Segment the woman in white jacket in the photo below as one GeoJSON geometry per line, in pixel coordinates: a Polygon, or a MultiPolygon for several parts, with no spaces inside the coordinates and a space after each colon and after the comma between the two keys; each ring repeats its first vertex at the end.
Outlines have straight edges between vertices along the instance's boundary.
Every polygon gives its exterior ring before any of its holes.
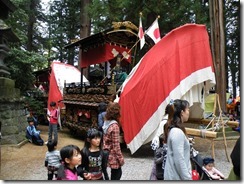
{"type": "Polygon", "coordinates": [[[189,102],[185,100],[175,100],[171,100],[169,105],[167,105],[165,112],[170,116],[167,123],[167,127],[165,133],[168,147],[166,163],[164,171],[164,180],[192,180],[192,171],[190,159],[190,145],[185,129],[183,125],[184,122],[188,121],[189,117],[189,102]]]}

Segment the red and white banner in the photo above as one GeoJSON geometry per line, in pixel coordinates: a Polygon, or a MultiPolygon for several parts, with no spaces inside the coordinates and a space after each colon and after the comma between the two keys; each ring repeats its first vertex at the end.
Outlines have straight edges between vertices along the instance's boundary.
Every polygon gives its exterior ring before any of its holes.
{"type": "Polygon", "coordinates": [[[139,23],[139,27],[138,36],[140,40],[140,49],[142,49],[145,43],[144,31],[143,30],[141,17],[140,16],[139,23]]]}
{"type": "MultiPolygon", "coordinates": [[[[60,108],[64,107],[64,105],[63,103],[59,103],[57,102],[63,99],[64,80],[67,83],[80,82],[81,80],[81,74],[79,70],[75,67],[71,65],[58,62],[53,62],[51,66],[52,72],[51,70],[49,85],[48,104],[48,109],[51,110],[50,106],[50,102],[54,101],[58,106],[58,103],[60,108]]],[[[84,75],[83,77],[83,82],[88,82],[84,75]]]]}
{"type": "Polygon", "coordinates": [[[83,50],[82,52],[81,63],[81,67],[84,68],[89,66],[89,65],[102,63],[110,60],[113,59],[119,54],[123,55],[125,61],[129,62],[130,64],[131,60],[131,54],[129,53],[129,49],[121,46],[107,43],[104,44],[99,46],[95,48],[91,48],[87,50],[83,50]]]}
{"type": "Polygon", "coordinates": [[[153,40],[155,44],[159,42],[161,39],[159,27],[158,23],[158,19],[156,19],[148,29],[147,28],[146,34],[153,40]]]}
{"type": "Polygon", "coordinates": [[[132,154],[142,145],[153,139],[152,135],[156,130],[165,113],[165,107],[170,101],[170,99],[180,99],[195,86],[199,84],[204,84],[206,90],[215,84],[215,77],[209,41],[209,37],[205,25],[187,24],[170,32],[151,48],[133,69],[124,83],[123,82],[119,103],[121,106],[121,122],[125,141],[132,154]]]}

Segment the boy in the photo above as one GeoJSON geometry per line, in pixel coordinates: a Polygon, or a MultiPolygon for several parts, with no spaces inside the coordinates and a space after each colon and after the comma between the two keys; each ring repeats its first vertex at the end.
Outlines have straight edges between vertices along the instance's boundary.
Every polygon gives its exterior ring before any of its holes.
{"type": "Polygon", "coordinates": [[[45,167],[47,167],[48,173],[48,180],[52,180],[53,178],[54,175],[56,179],[57,177],[57,173],[58,169],[61,164],[61,161],[60,152],[61,151],[57,150],[57,142],[55,141],[51,142],[49,142],[47,143],[48,151],[46,152],[45,159],[45,167]]]}
{"type": "Polygon", "coordinates": [[[57,143],[58,141],[58,134],[57,130],[58,124],[58,111],[56,107],[56,102],[50,102],[50,105],[51,109],[49,113],[47,114],[49,121],[48,139],[48,142],[52,142],[52,134],[54,134],[54,139],[57,143]]]}
{"type": "Polygon", "coordinates": [[[26,129],[26,137],[30,143],[33,143],[39,145],[43,145],[43,141],[40,136],[40,131],[37,131],[34,125],[34,121],[32,117],[28,117],[27,120],[29,124],[26,129]]]}

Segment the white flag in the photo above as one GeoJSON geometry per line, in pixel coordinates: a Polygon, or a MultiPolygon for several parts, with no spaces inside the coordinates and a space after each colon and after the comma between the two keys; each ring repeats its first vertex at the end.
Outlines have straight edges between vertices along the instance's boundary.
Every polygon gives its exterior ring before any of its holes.
{"type": "Polygon", "coordinates": [[[139,25],[139,29],[138,36],[140,40],[140,49],[142,49],[145,43],[145,39],[142,25],[141,17],[140,16],[139,25]]]}
{"type": "Polygon", "coordinates": [[[153,40],[155,44],[161,40],[160,32],[158,23],[158,19],[156,19],[148,29],[147,28],[146,34],[153,40]]]}

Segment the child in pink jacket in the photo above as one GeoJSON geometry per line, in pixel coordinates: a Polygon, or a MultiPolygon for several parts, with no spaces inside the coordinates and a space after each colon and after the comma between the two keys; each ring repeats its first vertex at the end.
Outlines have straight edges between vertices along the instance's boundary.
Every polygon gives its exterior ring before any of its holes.
{"type": "Polygon", "coordinates": [[[218,170],[214,167],[214,159],[210,157],[207,157],[203,159],[203,167],[202,165],[203,170],[207,172],[210,176],[212,179],[217,180],[221,180],[225,179],[224,175],[218,170]]]}

